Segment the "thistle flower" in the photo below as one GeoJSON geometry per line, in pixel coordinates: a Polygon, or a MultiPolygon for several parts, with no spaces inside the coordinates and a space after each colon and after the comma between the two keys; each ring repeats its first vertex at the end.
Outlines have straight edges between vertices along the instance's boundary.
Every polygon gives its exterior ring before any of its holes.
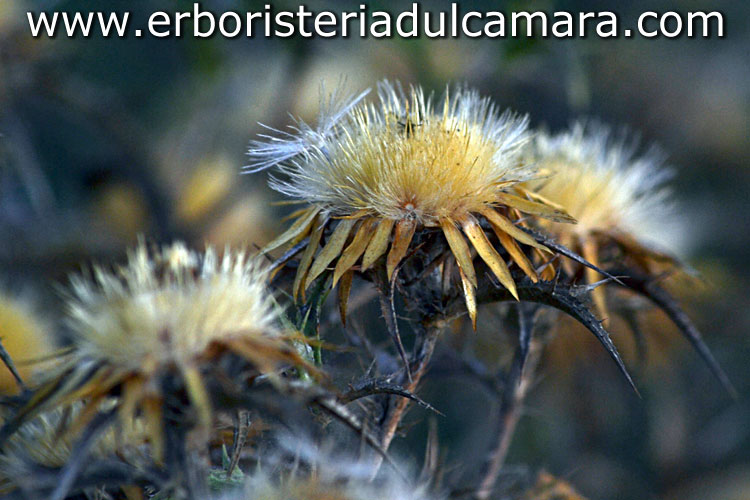
{"type": "MultiPolygon", "coordinates": [[[[730,394],[736,394],[731,383],[703,341],[700,333],[675,301],[657,282],[664,274],[684,268],[676,257],[687,232],[683,220],[679,217],[667,183],[672,173],[663,164],[663,156],[653,149],[644,155],[637,155],[637,143],[624,136],[614,137],[610,129],[595,123],[585,125],[578,122],[569,131],[554,135],[540,133],[530,147],[527,156],[548,177],[531,181],[527,186],[549,202],[563,204],[579,222],[576,226],[557,224],[553,221],[536,221],[547,232],[556,236],[563,245],[580,253],[590,264],[601,265],[621,275],[621,282],[637,293],[646,297],[669,317],[692,344],[730,394]]],[[[583,269],[568,261],[562,261],[571,279],[582,278],[591,285],[598,280],[597,270],[589,268],[583,269]]],[[[606,288],[599,286],[592,290],[593,301],[601,316],[606,319],[608,314],[606,288]]]]}
{"type": "Polygon", "coordinates": [[[502,285],[517,297],[515,284],[506,262],[486,235],[481,223],[491,228],[510,257],[533,281],[537,279],[535,270],[518,244],[548,250],[513,223],[516,210],[562,222],[574,221],[561,208],[544,203],[517,185],[535,177],[535,171],[520,161],[519,152],[528,139],[527,120],[507,112],[500,114],[489,100],[470,90],[447,91],[438,105],[418,88],[411,88],[408,94],[387,82],[380,83],[377,104],[360,103],[364,93],[353,99],[341,99],[340,90],[325,102],[317,129],[300,122],[291,134],[279,132],[282,137],[267,137],[268,142],[254,142],[249,151],[252,172],[276,165],[285,178],[272,176],[271,187],[284,195],[309,205],[296,213],[293,225],[263,250],[268,251],[309,238],[299,264],[293,289],[296,298],[337,258],[332,281],[334,286],[360,262],[359,271],[370,269],[384,254],[388,280],[408,253],[416,231],[434,227],[442,231],[459,268],[468,311],[474,323],[476,316],[475,290],[477,281],[469,243],[486,263],[502,285]],[[319,243],[328,229],[332,232],[318,252],[319,243]]]}
{"type": "MultiPolygon", "coordinates": [[[[185,391],[203,429],[208,430],[212,422],[211,401],[202,373],[211,368],[223,353],[231,352],[247,360],[261,373],[273,372],[282,362],[303,363],[292,347],[286,343],[274,325],[275,315],[272,297],[264,284],[268,276],[255,260],[248,259],[244,253],[227,251],[220,257],[210,248],[201,256],[178,243],[163,248],[151,255],[142,243],[128,258],[128,264],[112,272],[95,267],[93,279],[74,277],[68,307],[74,346],[60,374],[48,386],[57,396],[50,399],[53,404],[65,404],[82,398],[87,403],[73,429],[81,428],[97,411],[100,403],[112,395],[119,395],[116,406],[121,421],[127,423],[140,411],[144,418],[154,455],[159,461],[163,451],[163,407],[166,396],[162,391],[164,376],[175,376],[185,391]]],[[[41,399],[48,391],[44,387],[39,392],[41,399]]]]}
{"type": "MultiPolygon", "coordinates": [[[[676,212],[667,183],[672,171],[664,167],[662,155],[653,149],[641,157],[636,154],[636,142],[624,136],[616,137],[609,128],[594,123],[587,125],[578,122],[568,131],[555,135],[539,133],[529,147],[529,160],[535,163],[545,177],[531,181],[528,186],[545,199],[565,207],[578,222],[575,226],[558,224],[553,221],[538,221],[539,225],[552,234],[565,246],[583,255],[585,259],[596,265],[608,260],[629,259],[648,273],[654,273],[659,264],[676,262],[671,254],[678,251],[684,227],[676,212]]],[[[605,313],[604,287],[597,287],[592,294],[599,313],[605,313]]],[[[597,271],[586,267],[584,276],[589,283],[597,282],[597,271]]],[[[571,261],[564,261],[569,273],[574,276],[579,273],[571,261]]]]}

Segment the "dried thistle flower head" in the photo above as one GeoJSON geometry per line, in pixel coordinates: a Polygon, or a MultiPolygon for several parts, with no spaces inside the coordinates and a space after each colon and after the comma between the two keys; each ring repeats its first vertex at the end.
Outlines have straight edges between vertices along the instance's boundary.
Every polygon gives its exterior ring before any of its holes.
{"type": "Polygon", "coordinates": [[[72,296],[69,302],[69,324],[75,336],[76,349],[81,356],[100,361],[124,371],[146,372],[160,370],[164,365],[187,366],[207,355],[212,344],[277,337],[271,296],[264,286],[265,273],[242,252],[226,252],[221,258],[210,248],[201,256],[179,243],[163,248],[152,256],[143,244],[128,257],[128,264],[116,273],[110,273],[100,268],[95,269],[93,281],[78,276],[72,280],[72,296]]]}
{"type": "MultiPolygon", "coordinates": [[[[527,155],[547,177],[530,182],[528,187],[551,202],[563,204],[580,223],[574,227],[541,220],[536,221],[559,239],[562,244],[582,254],[587,261],[608,268],[621,276],[622,281],[629,289],[646,298],[665,313],[691,343],[718,379],[731,395],[736,395],[736,391],[702,339],[700,332],[668,292],[658,285],[658,280],[676,270],[685,269],[675,256],[681,253],[681,243],[686,241],[688,232],[684,219],[679,217],[666,182],[672,173],[663,166],[663,156],[653,150],[641,156],[637,155],[637,142],[624,136],[613,136],[611,129],[596,123],[577,123],[569,131],[554,135],[540,133],[532,144],[527,155]]],[[[575,267],[570,261],[562,261],[572,279],[582,278],[589,283],[594,283],[600,278],[594,269],[575,267]]],[[[605,321],[608,316],[606,288],[598,285],[591,294],[596,307],[605,321]]],[[[634,334],[639,335],[635,316],[623,309],[632,325],[635,320],[634,334]]],[[[622,300],[617,306],[628,308],[622,300]]]]}
{"type": "MultiPolygon", "coordinates": [[[[610,129],[596,123],[577,123],[568,131],[554,135],[539,133],[528,149],[528,156],[544,176],[528,183],[529,187],[545,199],[565,207],[579,223],[575,225],[565,225],[549,221],[537,221],[545,230],[553,235],[564,245],[580,253],[590,262],[597,265],[608,259],[630,258],[648,272],[652,272],[654,264],[673,261],[666,249],[676,253],[684,233],[682,221],[677,217],[666,182],[672,173],[663,166],[663,158],[655,149],[641,156],[637,155],[637,142],[625,136],[615,136],[610,129]]],[[[594,290],[594,299],[601,313],[605,312],[604,289],[600,287],[594,290]]],[[[594,269],[586,268],[586,277],[589,282],[596,282],[598,274],[594,269]]],[[[571,262],[565,261],[570,273],[575,275],[581,269],[574,269],[571,262]]]]}
{"type": "Polygon", "coordinates": [[[266,247],[266,252],[290,243],[294,245],[309,235],[309,242],[300,262],[294,286],[295,298],[338,257],[333,277],[334,286],[361,260],[359,270],[366,270],[385,254],[388,279],[409,251],[416,230],[440,227],[458,264],[471,319],[476,319],[475,289],[477,281],[468,240],[502,284],[516,296],[516,288],[505,261],[491,243],[480,224],[485,219],[514,262],[535,281],[535,271],[517,243],[547,250],[511,222],[515,210],[564,222],[574,221],[561,208],[546,204],[518,187],[518,183],[533,178],[536,172],[520,161],[519,153],[527,138],[527,119],[497,111],[493,104],[473,91],[461,89],[447,93],[436,103],[416,87],[407,93],[387,82],[380,84],[377,104],[360,103],[363,94],[353,99],[341,99],[338,91],[322,107],[321,120],[315,129],[300,122],[293,133],[268,138],[268,142],[256,142],[251,145],[252,172],[275,165],[284,177],[273,177],[270,186],[289,197],[312,206],[297,212],[297,219],[290,229],[266,247]],[[319,253],[318,246],[328,226],[334,230],[319,253]]]}
{"type": "Polygon", "coordinates": [[[539,133],[531,144],[532,159],[545,177],[529,183],[545,198],[562,205],[579,223],[573,226],[546,225],[553,226],[559,234],[572,234],[584,239],[593,234],[605,234],[615,238],[626,235],[645,246],[678,251],[680,241],[684,236],[684,227],[676,212],[667,183],[673,173],[663,165],[663,155],[653,148],[641,157],[637,155],[637,142],[623,135],[616,136],[610,128],[597,123],[576,123],[570,130],[556,135],[539,133]]]}
{"type": "Polygon", "coordinates": [[[73,428],[79,428],[98,411],[97,405],[110,395],[118,394],[117,411],[122,421],[129,422],[139,411],[143,414],[155,458],[160,459],[163,451],[163,403],[167,395],[162,393],[163,377],[174,377],[185,392],[202,428],[207,430],[212,423],[211,400],[204,381],[204,372],[215,365],[221,355],[230,352],[248,360],[261,373],[269,373],[285,362],[303,362],[295,350],[286,342],[274,325],[275,315],[272,296],[265,286],[267,275],[256,260],[250,259],[242,252],[225,251],[221,258],[210,248],[203,254],[194,253],[178,242],[151,253],[143,243],[129,255],[127,264],[113,272],[95,267],[93,279],[74,277],[69,305],[69,322],[73,335],[73,349],[59,376],[50,383],[57,395],[51,403],[64,404],[81,398],[88,403],[73,428]]]}

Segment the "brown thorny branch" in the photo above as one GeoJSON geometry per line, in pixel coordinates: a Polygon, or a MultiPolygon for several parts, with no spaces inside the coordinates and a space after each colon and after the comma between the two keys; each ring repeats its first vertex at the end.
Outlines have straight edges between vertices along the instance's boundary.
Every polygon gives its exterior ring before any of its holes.
{"type": "MultiPolygon", "coordinates": [[[[533,332],[533,322],[540,304],[550,306],[571,316],[593,333],[611,357],[633,390],[638,393],[634,383],[608,333],[586,305],[585,297],[593,287],[600,286],[603,282],[587,286],[576,286],[555,281],[542,281],[534,283],[524,276],[515,276],[519,298],[519,343],[512,365],[504,377],[504,387],[494,434],[495,444],[481,472],[481,478],[475,493],[477,499],[484,500],[490,496],[497,481],[522,409],[524,399],[532,383],[536,367],[545,343],[544,335],[533,332]]],[[[368,275],[377,287],[382,313],[390,336],[404,364],[404,369],[351,391],[348,395],[339,396],[338,401],[345,404],[360,397],[375,394],[388,394],[383,400],[383,415],[374,435],[369,435],[367,440],[372,446],[374,437],[377,443],[373,477],[377,472],[384,459],[388,460],[387,451],[404,416],[410,399],[431,410],[435,409],[414,394],[429,366],[439,334],[451,318],[465,314],[463,299],[458,295],[452,296],[437,313],[423,314],[421,320],[414,322],[415,344],[408,357],[401,341],[394,301],[399,266],[390,280],[386,279],[382,270],[368,275]]],[[[611,281],[646,296],[664,311],[676,323],[706,361],[725,387],[732,387],[689,320],[668,296],[654,284],[634,277],[632,270],[610,273],[591,264],[580,256],[543,235],[527,230],[536,239],[559,254],[600,272],[611,281]]],[[[499,284],[489,275],[485,275],[478,289],[477,305],[506,301],[515,301],[508,290],[499,284]]],[[[287,261],[299,251],[300,243],[276,261],[287,261]]],[[[363,425],[349,421],[351,427],[364,433],[363,425]]],[[[408,289],[415,284],[413,280],[405,285],[408,289]]]]}
{"type": "MultiPolygon", "coordinates": [[[[410,399],[421,403],[413,394],[427,371],[439,335],[448,318],[465,313],[461,296],[453,296],[437,314],[424,314],[421,321],[415,322],[415,345],[408,359],[401,340],[394,303],[394,295],[400,265],[388,281],[382,271],[370,273],[370,277],[378,289],[381,309],[389,334],[404,364],[404,370],[389,377],[395,386],[402,388],[403,393],[391,392],[396,396],[383,399],[383,416],[379,424],[380,452],[375,458],[373,475],[376,474],[404,416],[410,399]]],[[[539,342],[532,342],[530,331],[531,317],[524,313],[525,326],[522,330],[517,359],[506,383],[508,400],[503,403],[503,411],[508,415],[498,431],[499,444],[488,466],[482,489],[487,489],[486,484],[491,483],[490,490],[494,484],[505,456],[517,420],[520,415],[519,407],[530,384],[534,369],[523,370],[525,362],[531,358],[531,365],[535,365],[541,348],[539,342]]],[[[589,291],[578,289],[575,294],[570,287],[561,287],[556,296],[557,284],[547,282],[533,283],[525,277],[518,279],[518,290],[522,301],[550,305],[571,315],[593,332],[613,358],[634,389],[634,385],[607,333],[577,295],[589,291]]],[[[479,304],[513,300],[510,292],[487,277],[480,290],[486,290],[476,297],[479,304]]],[[[594,267],[578,255],[566,248],[554,245],[559,253],[587,266],[594,267]]],[[[617,282],[606,272],[597,268],[601,272],[617,282]]],[[[535,312],[538,307],[529,309],[535,312]]]]}

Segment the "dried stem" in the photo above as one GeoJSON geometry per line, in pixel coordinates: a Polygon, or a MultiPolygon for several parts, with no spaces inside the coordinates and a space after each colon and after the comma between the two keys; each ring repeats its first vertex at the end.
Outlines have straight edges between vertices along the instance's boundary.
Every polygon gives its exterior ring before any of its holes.
{"type": "MultiPolygon", "coordinates": [[[[419,332],[410,361],[410,380],[406,371],[400,376],[399,384],[407,391],[413,394],[427,370],[434,351],[435,345],[440,332],[440,328],[432,326],[423,329],[419,332]]],[[[381,447],[387,451],[403,418],[409,403],[409,399],[397,396],[391,396],[385,402],[386,408],[381,427],[381,447]]],[[[382,462],[382,456],[376,456],[374,465],[373,476],[377,473],[382,462]]]]}
{"type": "Polygon", "coordinates": [[[505,379],[505,387],[500,402],[500,406],[494,434],[495,444],[482,470],[480,482],[474,496],[479,500],[486,500],[492,494],[505,461],[517,424],[522,413],[523,404],[528,391],[532,384],[537,366],[543,350],[544,339],[533,331],[534,319],[537,308],[527,309],[529,304],[519,304],[519,344],[514,359],[505,379]]]}

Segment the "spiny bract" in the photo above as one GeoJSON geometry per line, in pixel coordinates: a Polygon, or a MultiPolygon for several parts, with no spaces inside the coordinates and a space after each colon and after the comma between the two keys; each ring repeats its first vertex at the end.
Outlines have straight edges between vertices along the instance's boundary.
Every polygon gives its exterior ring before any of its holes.
{"type": "Polygon", "coordinates": [[[535,171],[519,160],[521,148],[527,140],[527,120],[507,112],[500,114],[489,100],[470,90],[447,91],[437,105],[417,87],[407,93],[387,82],[380,83],[377,104],[361,103],[364,93],[353,99],[342,99],[339,90],[325,103],[317,129],[299,122],[294,135],[276,131],[281,137],[267,137],[268,141],[251,144],[251,172],[276,165],[284,177],[272,177],[272,188],[311,207],[300,210],[293,226],[263,250],[270,251],[286,244],[296,244],[309,235],[309,242],[301,258],[293,288],[295,298],[338,257],[333,277],[334,286],[361,260],[360,272],[372,267],[385,253],[388,279],[407,254],[416,230],[427,227],[441,228],[459,267],[468,308],[473,321],[476,316],[475,290],[477,281],[469,246],[461,230],[501,283],[516,297],[516,288],[505,261],[491,243],[480,224],[485,219],[510,257],[532,280],[538,279],[534,268],[518,245],[518,241],[541,250],[547,250],[512,222],[515,210],[564,222],[574,221],[562,208],[545,203],[517,184],[535,177],[535,171]],[[327,226],[335,227],[322,250],[316,251],[327,226]]]}

